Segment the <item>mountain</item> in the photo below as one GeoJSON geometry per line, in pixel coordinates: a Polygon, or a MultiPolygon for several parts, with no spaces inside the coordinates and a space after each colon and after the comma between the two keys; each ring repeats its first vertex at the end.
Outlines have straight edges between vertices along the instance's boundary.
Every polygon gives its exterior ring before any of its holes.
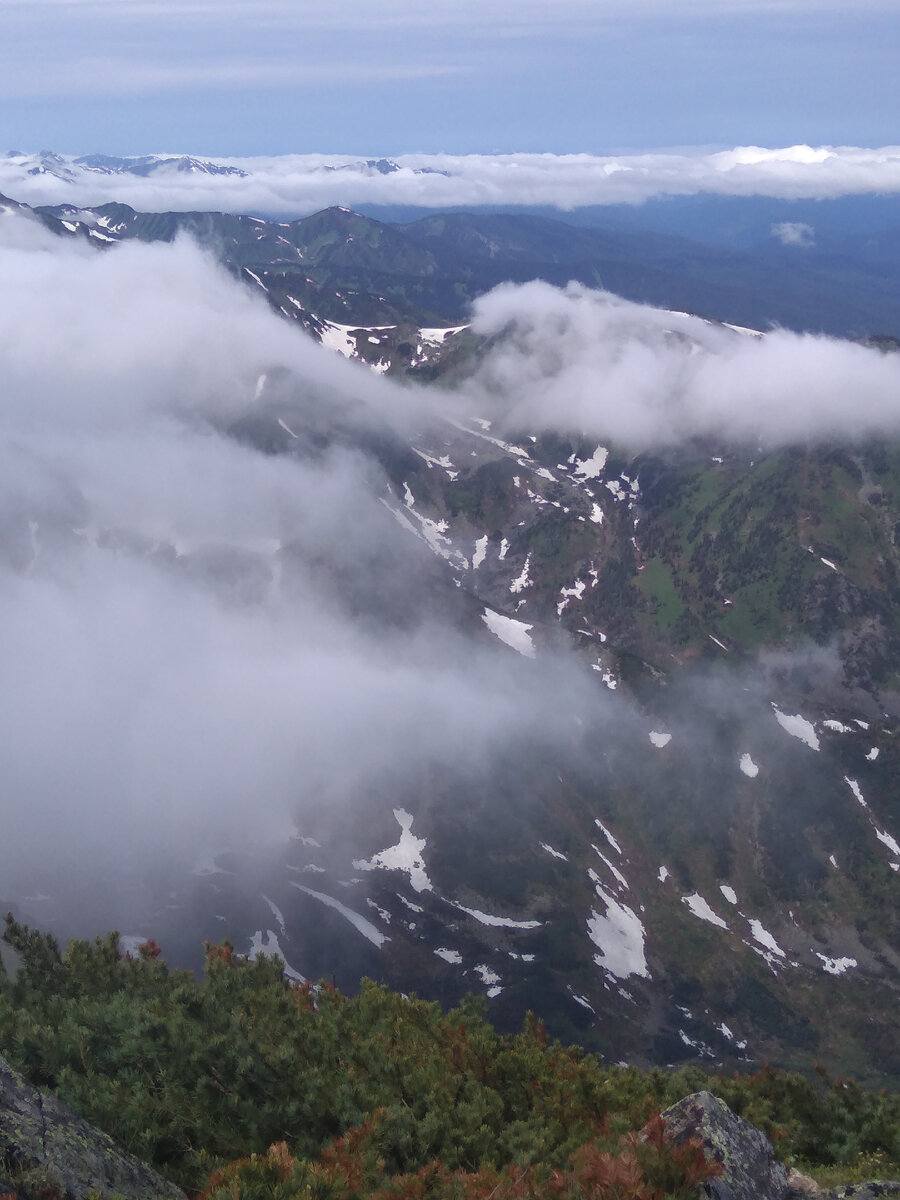
{"type": "Polygon", "coordinates": [[[72,183],[88,174],[95,173],[110,175],[133,175],[143,177],[172,174],[195,174],[246,177],[247,173],[232,165],[221,164],[189,156],[163,156],[155,155],[125,158],[99,154],[92,154],[76,158],[65,157],[47,149],[36,154],[28,154],[11,150],[5,155],[6,165],[16,167],[25,175],[51,175],[64,182],[72,183]]]}
{"type": "Polygon", "coordinates": [[[880,335],[900,336],[900,286],[895,268],[899,245],[896,231],[850,237],[812,251],[768,240],[752,249],[723,247],[651,230],[588,228],[529,214],[443,213],[402,224],[386,223],[337,207],[290,223],[217,213],[138,213],[124,204],[106,204],[90,210],[64,204],[39,210],[115,239],[170,240],[184,230],[214,248],[231,265],[253,271],[280,307],[296,307],[344,325],[409,324],[447,327],[465,322],[472,300],[502,282],[540,279],[563,287],[571,280],[664,308],[692,312],[760,330],[775,326],[853,337],[880,335]]]}
{"type": "MultiPolygon", "coordinates": [[[[336,799],[329,794],[276,855],[222,848],[211,830],[207,852],[189,874],[159,870],[151,888],[91,898],[94,912],[85,917],[82,879],[72,872],[10,897],[21,916],[67,933],[77,921],[121,921],[126,947],[156,936],[174,961],[194,963],[200,939],[229,935],[244,954],[279,953],[291,978],[329,978],[353,988],[362,974],[451,1004],[473,989],[483,994],[500,1029],[519,1028],[526,1010],[539,1010],[553,1033],[617,1059],[648,1063],[688,1061],[743,1067],[769,1060],[808,1070],[816,1060],[876,1082],[900,1079],[896,1013],[900,989],[898,733],[900,717],[900,447],[884,439],[739,451],[725,439],[696,439],[650,453],[527,425],[510,434],[487,415],[451,417],[410,433],[359,415],[326,389],[278,373],[258,379],[253,406],[222,427],[225,436],[287,466],[319,461],[335,445],[369,463],[383,531],[335,531],[356,553],[336,561],[300,540],[234,553],[214,544],[166,545],[27,509],[15,514],[21,555],[39,534],[70,548],[111,546],[128,562],[177,561],[179,569],[251,596],[315,559],[329,606],[347,623],[428,637],[423,610],[439,611],[476,646],[504,647],[515,692],[524,696],[552,686],[556,662],[576,660],[569,691],[542,730],[511,738],[502,756],[473,767],[463,735],[455,762],[436,764],[407,743],[412,769],[336,799]]],[[[384,370],[449,380],[479,364],[489,347],[451,320],[485,280],[528,278],[536,260],[562,281],[577,271],[594,281],[596,236],[544,221],[434,217],[400,229],[339,209],[285,225],[218,214],[142,214],[108,204],[96,210],[44,209],[33,218],[108,255],[125,238],[168,241],[182,230],[199,234],[253,288],[328,344],[384,370]]],[[[665,337],[688,339],[676,316],[661,315],[665,337]]],[[[750,334],[717,325],[716,334],[738,348],[750,334]]]]}

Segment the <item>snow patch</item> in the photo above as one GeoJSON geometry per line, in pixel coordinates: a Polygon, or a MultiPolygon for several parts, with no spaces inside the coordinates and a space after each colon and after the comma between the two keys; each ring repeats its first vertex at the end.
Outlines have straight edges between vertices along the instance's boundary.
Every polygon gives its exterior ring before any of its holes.
{"type": "Polygon", "coordinates": [[[392,918],[390,912],[378,905],[375,901],[370,898],[367,898],[366,902],[369,907],[378,914],[381,920],[390,925],[392,918]]]}
{"type": "Polygon", "coordinates": [[[559,594],[562,598],[557,604],[557,613],[560,617],[568,604],[570,599],[581,599],[586,589],[586,583],[582,580],[576,580],[571,588],[562,587],[559,594]]]}
{"type": "Polygon", "coordinates": [[[598,445],[590,457],[584,460],[574,459],[574,466],[573,475],[584,480],[599,478],[606,464],[608,457],[608,451],[605,447],[598,445]]]}
{"type": "Polygon", "coordinates": [[[615,851],[621,856],[622,852],[621,848],[617,841],[610,832],[603,824],[600,820],[595,818],[595,824],[601,831],[606,839],[615,851]]]}
{"type": "Polygon", "coordinates": [[[294,969],[287,961],[275,933],[271,930],[267,930],[265,939],[261,930],[257,930],[252,936],[250,949],[247,956],[250,961],[254,961],[261,955],[276,956],[282,960],[284,975],[298,983],[307,983],[307,978],[294,969]]]}
{"type": "Polygon", "coordinates": [[[463,960],[461,955],[457,950],[443,947],[434,950],[434,954],[448,963],[453,964],[461,964],[463,960]]]}
{"type": "Polygon", "coordinates": [[[651,978],[646,961],[644,945],[646,935],[641,920],[634,911],[598,885],[596,891],[607,907],[603,916],[593,909],[587,923],[589,937],[600,952],[594,956],[595,963],[608,973],[618,979],[625,979],[633,975],[645,978],[651,978]]]}
{"type": "Polygon", "coordinates": [[[857,801],[862,807],[867,808],[868,806],[864,798],[859,785],[857,781],[845,776],[844,779],[857,801]]]}
{"type": "Polygon", "coordinates": [[[377,947],[381,947],[389,938],[378,929],[375,925],[334,898],[297,883],[292,882],[293,887],[318,900],[327,907],[332,908],[337,911],[360,933],[377,947]]]}
{"type": "Polygon", "coordinates": [[[751,935],[758,944],[779,957],[784,957],[784,951],[778,944],[774,938],[763,926],[757,919],[747,918],[749,924],[751,929],[751,935]]]}
{"type": "MultiPolygon", "coordinates": [[[[607,857],[592,842],[591,847],[613,875],[622,888],[629,889],[628,883],[625,877],[607,857]]],[[[595,883],[599,884],[599,879],[593,871],[589,871],[589,875],[595,883]]]]}
{"type": "Polygon", "coordinates": [[[800,714],[788,715],[781,712],[773,703],[774,714],[779,724],[787,733],[808,745],[812,749],[820,751],[820,743],[813,724],[800,714]]]}
{"type": "Polygon", "coordinates": [[[649,739],[654,746],[658,748],[664,748],[672,739],[671,733],[666,733],[655,731],[651,731],[648,735],[649,739]]]}
{"type": "Polygon", "coordinates": [[[529,575],[532,557],[532,553],[528,552],[522,570],[519,576],[510,583],[509,592],[516,594],[533,585],[532,581],[529,579],[529,575]]]}
{"type": "Polygon", "coordinates": [[[567,855],[558,851],[548,844],[542,842],[539,846],[554,858],[564,861],[568,861],[567,855]]]}
{"type": "Polygon", "coordinates": [[[753,760],[749,753],[745,753],[741,757],[739,764],[740,769],[748,778],[756,778],[759,773],[759,767],[753,760]]]}
{"type": "Polygon", "coordinates": [[[473,967],[474,972],[478,975],[482,982],[489,986],[493,986],[501,982],[501,977],[488,966],[485,964],[478,964],[473,967]]]}
{"type": "Polygon", "coordinates": [[[522,655],[531,658],[536,657],[536,650],[529,632],[534,626],[497,613],[489,608],[485,608],[482,619],[492,633],[504,643],[522,655]]]}
{"type": "Polygon", "coordinates": [[[682,896],[682,901],[696,917],[716,926],[725,929],[729,928],[726,922],[714,912],[706,900],[698,892],[688,896],[682,896]]]}
{"type": "Polygon", "coordinates": [[[353,860],[354,869],[371,871],[377,869],[398,870],[407,874],[414,890],[419,893],[432,890],[432,885],[427,875],[422,853],[426,846],[426,839],[414,836],[411,828],[414,817],[402,808],[394,808],[393,813],[401,828],[400,841],[395,845],[377,853],[367,860],[353,860]]]}
{"type": "Polygon", "coordinates": [[[823,965],[822,968],[825,973],[837,976],[844,974],[847,970],[858,966],[857,960],[850,957],[830,958],[816,951],[816,956],[820,959],[823,965]]]}
{"type": "Polygon", "coordinates": [[[900,845],[894,837],[885,831],[876,828],[875,831],[877,839],[891,850],[895,854],[900,858],[900,845]]]}
{"type": "Polygon", "coordinates": [[[272,913],[275,917],[279,927],[282,936],[286,936],[286,927],[284,915],[278,906],[267,896],[263,894],[262,898],[270,909],[272,913]]]}
{"type": "Polygon", "coordinates": [[[726,900],[733,905],[737,905],[738,899],[735,890],[728,885],[720,884],[719,889],[726,900]]]}
{"type": "Polygon", "coordinates": [[[499,917],[469,908],[455,901],[447,901],[454,907],[472,917],[480,923],[487,926],[517,929],[530,929],[539,928],[542,922],[534,920],[520,921],[505,917],[499,917]]]}

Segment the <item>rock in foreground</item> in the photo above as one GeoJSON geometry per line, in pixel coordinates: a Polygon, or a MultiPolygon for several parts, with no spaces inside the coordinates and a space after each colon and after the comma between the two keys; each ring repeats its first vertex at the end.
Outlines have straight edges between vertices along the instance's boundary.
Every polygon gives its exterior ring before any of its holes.
{"type": "MultiPolygon", "coordinates": [[[[0,1058],[0,1176],[16,1179],[33,1174],[40,1177],[44,1194],[52,1186],[67,1200],[86,1200],[91,1193],[135,1200],[150,1200],[155,1197],[183,1200],[183,1193],[135,1157],[120,1150],[109,1137],[72,1112],[63,1102],[38,1090],[0,1058]]],[[[28,1195],[28,1185],[17,1185],[17,1194],[28,1195]]]]}
{"type": "Polygon", "coordinates": [[[677,1145],[691,1138],[699,1138],[709,1156],[723,1164],[723,1174],[702,1184],[702,1194],[713,1200],[783,1200],[789,1192],[787,1170],[775,1158],[773,1146],[761,1131],[732,1112],[725,1103],[707,1090],[688,1096],[662,1114],[667,1124],[667,1135],[677,1145]]]}

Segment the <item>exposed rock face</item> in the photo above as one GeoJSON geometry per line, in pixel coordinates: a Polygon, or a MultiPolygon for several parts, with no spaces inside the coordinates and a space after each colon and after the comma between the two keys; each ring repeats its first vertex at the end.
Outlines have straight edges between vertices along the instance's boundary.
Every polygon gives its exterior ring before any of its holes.
{"type": "Polygon", "coordinates": [[[784,1200],[788,1193],[788,1178],[786,1168],[775,1159],[773,1147],[762,1132],[733,1113],[725,1103],[709,1092],[705,1091],[690,1095],[662,1114],[667,1124],[668,1135],[676,1145],[692,1137],[700,1139],[709,1155],[723,1164],[724,1174],[701,1185],[701,1194],[713,1200],[784,1200]]]}
{"type": "MultiPolygon", "coordinates": [[[[118,1196],[133,1200],[150,1200],[154,1197],[183,1200],[183,1193],[136,1158],[118,1149],[112,1139],[76,1115],[61,1101],[38,1090],[0,1058],[0,1174],[17,1179],[33,1174],[40,1177],[44,1189],[54,1187],[68,1200],[86,1200],[91,1192],[107,1197],[118,1196]]],[[[24,1197],[28,1194],[27,1184],[19,1184],[8,1189],[24,1197]]]]}

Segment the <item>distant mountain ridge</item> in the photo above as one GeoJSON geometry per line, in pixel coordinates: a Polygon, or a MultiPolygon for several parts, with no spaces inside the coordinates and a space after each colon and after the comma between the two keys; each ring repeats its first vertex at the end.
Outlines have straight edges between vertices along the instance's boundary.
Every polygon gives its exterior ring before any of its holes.
{"type": "Polygon", "coordinates": [[[856,257],[803,258],[790,246],[762,253],[721,249],[662,233],[584,228],[539,216],[465,213],[431,214],[409,224],[387,224],[337,206],[292,222],[218,213],[139,213],[126,205],[110,203],[91,209],[67,204],[36,210],[67,222],[93,238],[168,241],[184,230],[208,245],[231,266],[254,272],[279,308],[294,307],[346,325],[423,324],[446,327],[466,322],[471,301],[501,282],[540,279],[561,286],[573,280],[655,306],[691,312],[758,329],[780,326],[847,337],[900,336],[900,278],[890,257],[861,249],[856,257]]]}

